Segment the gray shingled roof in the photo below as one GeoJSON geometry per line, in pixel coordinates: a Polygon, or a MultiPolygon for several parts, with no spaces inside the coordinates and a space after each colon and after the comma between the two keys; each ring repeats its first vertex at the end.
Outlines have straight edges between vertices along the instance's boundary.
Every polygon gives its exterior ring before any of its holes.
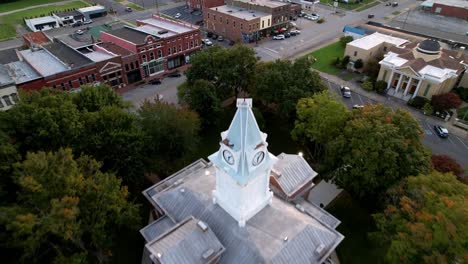
{"type": "Polygon", "coordinates": [[[317,174],[310,166],[304,158],[299,155],[294,155],[282,153],[278,157],[278,161],[273,167],[272,173],[275,178],[284,192],[289,196],[293,195],[296,192],[301,188],[307,183],[311,181],[317,174]]]}
{"type": "Polygon", "coordinates": [[[140,230],[140,232],[148,243],[168,230],[172,228],[176,225],[169,217],[165,216],[164,216],[160,218],[152,222],[152,223],[148,225],[144,228],[140,230]]]}
{"type": "Polygon", "coordinates": [[[225,249],[211,229],[204,223],[190,216],[188,219],[182,221],[175,227],[154,240],[146,244],[146,247],[155,258],[162,264],[181,264],[185,263],[202,264],[208,263],[222,253],[225,249]]]}
{"type": "Polygon", "coordinates": [[[0,87],[6,86],[15,83],[13,79],[10,75],[8,71],[7,67],[1,64],[0,65],[0,87]]]}
{"type": "Polygon", "coordinates": [[[339,220],[329,213],[316,205],[308,202],[302,198],[299,198],[294,201],[296,203],[296,207],[301,210],[302,210],[311,216],[315,218],[321,222],[333,228],[335,228],[341,223],[339,220]]]}
{"type": "Polygon", "coordinates": [[[164,211],[167,216],[176,222],[182,221],[188,217],[192,216],[205,222],[213,231],[226,250],[221,256],[220,263],[284,263],[284,259],[288,263],[321,263],[336,247],[342,241],[344,237],[333,228],[298,210],[293,205],[274,197],[271,205],[266,207],[248,221],[245,227],[239,227],[238,223],[218,205],[212,203],[211,193],[215,186],[215,168],[202,160],[188,166],[190,170],[182,170],[183,177],[177,174],[154,186],[144,191],[145,196],[153,203],[158,205],[164,211]],[[318,248],[324,248],[318,253],[314,253],[318,248]]]}
{"type": "Polygon", "coordinates": [[[107,32],[108,34],[113,35],[128,41],[135,44],[141,44],[145,43],[146,39],[146,37],[150,35],[150,34],[142,32],[126,26],[122,28],[113,30],[107,32]]]}
{"type": "Polygon", "coordinates": [[[59,41],[44,45],[43,46],[47,51],[51,53],[61,61],[72,68],[77,68],[86,65],[94,63],[94,62],[79,52],[59,41]]]}

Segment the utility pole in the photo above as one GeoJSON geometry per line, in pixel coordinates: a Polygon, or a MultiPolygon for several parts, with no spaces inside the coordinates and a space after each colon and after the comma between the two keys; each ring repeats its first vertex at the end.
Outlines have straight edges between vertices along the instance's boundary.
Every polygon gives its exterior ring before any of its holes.
{"type": "Polygon", "coordinates": [[[408,9],[408,11],[404,21],[403,27],[401,28],[405,29],[406,24],[409,14],[411,11],[411,9],[408,9]]]}

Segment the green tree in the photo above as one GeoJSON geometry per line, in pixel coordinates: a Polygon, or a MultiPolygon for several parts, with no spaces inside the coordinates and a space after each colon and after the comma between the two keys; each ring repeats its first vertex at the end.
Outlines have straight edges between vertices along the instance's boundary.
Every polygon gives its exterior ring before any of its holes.
{"type": "Polygon", "coordinates": [[[344,36],[340,37],[340,42],[343,47],[346,47],[346,44],[354,40],[352,36],[344,36]]]}
{"type": "Polygon", "coordinates": [[[291,133],[294,140],[302,143],[303,144],[315,144],[314,150],[320,150],[320,145],[325,145],[341,134],[342,131],[350,114],[345,105],[340,101],[328,89],[319,93],[315,94],[310,98],[306,98],[300,99],[297,105],[297,118],[295,122],[295,126],[291,133]]]}
{"type": "Polygon", "coordinates": [[[24,156],[27,151],[50,150],[56,150],[61,147],[70,146],[83,131],[80,119],[80,113],[72,101],[72,94],[59,91],[55,91],[46,89],[41,90],[28,93],[22,93],[20,101],[4,115],[0,115],[0,122],[5,132],[17,146],[20,153],[24,156]]]}
{"type": "Polygon", "coordinates": [[[367,105],[360,111],[354,111],[344,127],[343,132],[328,144],[322,177],[333,180],[337,185],[345,189],[355,197],[369,201],[374,201],[391,186],[403,178],[428,172],[430,163],[430,155],[428,150],[422,145],[421,140],[423,133],[422,129],[416,120],[406,111],[398,110],[394,113],[388,108],[381,105],[367,105]]]}
{"type": "Polygon", "coordinates": [[[278,60],[274,62],[263,62],[257,64],[256,73],[255,87],[250,91],[255,99],[263,101],[265,104],[274,106],[278,113],[284,117],[291,117],[294,112],[297,103],[299,99],[311,96],[315,93],[326,89],[321,80],[319,75],[314,71],[310,70],[310,64],[305,57],[292,62],[287,60],[278,60]]]}
{"type": "Polygon", "coordinates": [[[374,87],[373,88],[373,84],[370,80],[366,80],[361,84],[363,85],[361,85],[364,90],[368,91],[372,91],[374,87]]]}
{"type": "Polygon", "coordinates": [[[431,115],[433,112],[434,111],[432,105],[428,102],[425,104],[424,104],[423,108],[424,114],[429,115],[431,115]]]}
{"type": "Polygon", "coordinates": [[[383,81],[384,80],[378,80],[380,81],[376,81],[374,86],[374,90],[378,93],[383,93],[387,88],[387,82],[383,81]]]}
{"type": "Polygon", "coordinates": [[[237,95],[239,92],[248,90],[253,80],[255,66],[257,62],[253,49],[243,45],[236,45],[228,50],[220,46],[216,46],[198,53],[190,58],[192,66],[186,72],[187,80],[189,84],[193,84],[197,80],[205,80],[213,83],[216,88],[219,98],[227,98],[233,95],[237,95]]]}
{"type": "Polygon", "coordinates": [[[94,112],[108,106],[115,106],[119,108],[125,108],[127,105],[118,94],[113,91],[112,88],[106,85],[94,86],[85,85],[81,87],[81,89],[78,93],[74,94],[73,101],[79,110],[82,111],[94,112]]]}
{"type": "Polygon", "coordinates": [[[136,115],[117,107],[106,107],[97,112],[86,112],[82,115],[83,131],[76,143],[73,149],[78,153],[84,153],[92,156],[103,163],[103,170],[115,172],[118,176],[123,178],[125,184],[131,186],[133,190],[143,183],[144,177],[144,152],[145,136],[140,127],[136,115]]]}
{"type": "Polygon", "coordinates": [[[166,177],[171,174],[185,164],[190,160],[199,142],[198,133],[200,129],[200,122],[198,116],[195,112],[159,101],[151,102],[146,101],[138,111],[140,116],[140,121],[142,129],[146,136],[145,144],[144,159],[146,167],[149,172],[157,174],[162,178],[166,177]]]}
{"type": "Polygon", "coordinates": [[[20,156],[15,146],[10,142],[10,138],[2,131],[0,129],[0,205],[4,203],[8,197],[5,196],[8,194],[14,194],[15,190],[13,184],[12,178],[11,176],[13,172],[13,166],[16,162],[20,160],[20,156]]]}
{"type": "Polygon", "coordinates": [[[221,110],[221,104],[220,99],[216,96],[215,88],[213,84],[205,80],[197,80],[192,84],[184,83],[178,87],[178,95],[179,99],[182,103],[187,104],[190,108],[198,113],[204,126],[213,125],[218,121],[221,110]]]}
{"type": "Polygon", "coordinates": [[[359,59],[355,61],[354,64],[354,68],[357,69],[361,69],[364,65],[363,61],[361,60],[363,59],[359,59]]]}
{"type": "Polygon", "coordinates": [[[100,172],[98,162],[86,156],[74,160],[70,149],[61,149],[54,153],[41,152],[28,154],[26,159],[17,168],[17,173],[15,179],[19,189],[17,202],[0,209],[0,223],[4,231],[2,239],[8,247],[22,250],[22,262],[73,263],[102,262],[111,256],[110,248],[114,244],[117,228],[136,228],[139,223],[138,206],[128,201],[128,191],[114,175],[100,172]]]}
{"type": "Polygon", "coordinates": [[[438,172],[431,173],[407,178],[389,193],[393,199],[382,213],[375,214],[374,218],[379,231],[371,235],[375,240],[384,244],[388,249],[386,253],[386,262],[391,263],[468,263],[467,251],[468,245],[468,216],[467,212],[468,204],[466,197],[468,196],[468,185],[461,184],[452,174],[442,174],[438,172]]]}

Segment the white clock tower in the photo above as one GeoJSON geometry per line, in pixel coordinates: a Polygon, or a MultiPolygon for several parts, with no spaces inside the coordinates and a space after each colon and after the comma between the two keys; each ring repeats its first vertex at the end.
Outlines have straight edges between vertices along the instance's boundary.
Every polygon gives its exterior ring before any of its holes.
{"type": "Polygon", "coordinates": [[[208,157],[212,161],[216,168],[216,188],[213,192],[213,202],[218,204],[238,222],[239,226],[243,227],[247,221],[266,206],[271,203],[273,194],[269,189],[269,178],[271,169],[277,159],[274,155],[268,152],[266,139],[267,135],[260,131],[252,110],[252,99],[237,99],[237,111],[232,121],[228,130],[221,133],[220,150],[208,157]]]}

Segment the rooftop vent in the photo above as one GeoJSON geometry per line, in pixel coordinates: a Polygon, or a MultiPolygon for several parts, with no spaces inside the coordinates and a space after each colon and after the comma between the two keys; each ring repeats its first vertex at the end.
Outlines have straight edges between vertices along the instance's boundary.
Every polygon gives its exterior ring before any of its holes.
{"type": "Polygon", "coordinates": [[[185,191],[184,187],[183,189],[182,187],[180,190],[181,193],[184,193],[185,191]]]}
{"type": "Polygon", "coordinates": [[[161,34],[160,35],[168,33],[168,30],[162,30],[157,32],[159,33],[157,34],[161,34]]]}
{"type": "Polygon", "coordinates": [[[283,241],[286,242],[288,241],[288,237],[286,237],[288,236],[284,237],[283,241]]]}
{"type": "Polygon", "coordinates": [[[214,250],[210,248],[211,249],[206,250],[202,255],[203,259],[206,260],[210,259],[214,254],[215,252],[214,250]]]}
{"type": "Polygon", "coordinates": [[[253,17],[256,17],[255,13],[254,15],[253,13],[253,17]]]}
{"type": "Polygon", "coordinates": [[[325,245],[321,243],[316,249],[314,253],[319,256],[323,254],[325,249],[325,245]]]}
{"type": "Polygon", "coordinates": [[[206,232],[208,229],[208,225],[206,224],[202,221],[198,221],[197,226],[204,232],[206,232]]]}

